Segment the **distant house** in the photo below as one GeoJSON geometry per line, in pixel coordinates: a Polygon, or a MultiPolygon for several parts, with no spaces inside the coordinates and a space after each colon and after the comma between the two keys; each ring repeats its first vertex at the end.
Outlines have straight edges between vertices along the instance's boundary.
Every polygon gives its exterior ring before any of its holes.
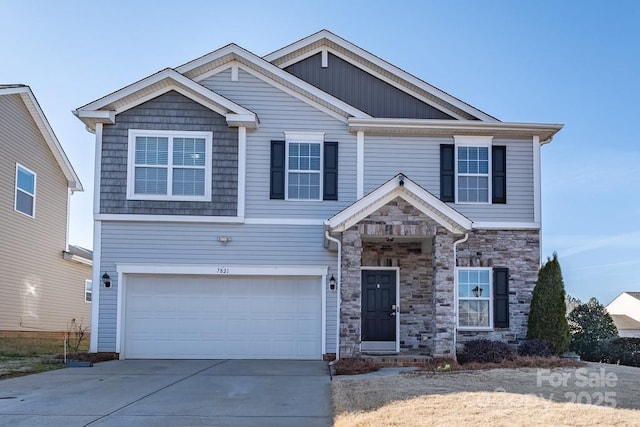
{"type": "Polygon", "coordinates": [[[640,292],[623,292],[610,303],[606,308],[614,321],[621,337],[640,337],[640,292]]]}
{"type": "Polygon", "coordinates": [[[540,150],[561,129],[562,125],[502,122],[324,29],[261,58],[233,43],[176,68],[167,68],[77,109],[73,112],[94,135],[96,151],[94,283],[104,277],[95,290],[91,351],[120,353],[120,358],[264,358],[315,359],[379,354],[452,357],[465,340],[483,337],[515,344],[526,338],[529,306],[539,267],[541,215],[540,150]]]}
{"type": "Polygon", "coordinates": [[[0,335],[56,333],[65,332],[73,318],[84,326],[90,325],[92,288],[91,273],[93,252],[67,243],[68,210],[70,194],[84,190],[78,178],[30,88],[24,85],[0,85],[0,335]]]}

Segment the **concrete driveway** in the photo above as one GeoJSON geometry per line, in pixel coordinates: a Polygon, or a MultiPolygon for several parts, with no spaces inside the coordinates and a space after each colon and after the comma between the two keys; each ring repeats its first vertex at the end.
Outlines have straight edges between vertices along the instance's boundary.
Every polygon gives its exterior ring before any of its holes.
{"type": "Polygon", "coordinates": [[[330,380],[326,363],[317,361],[235,360],[124,360],[99,363],[90,368],[70,368],[0,381],[0,425],[25,426],[221,426],[330,426],[332,422],[330,399],[330,380]]]}

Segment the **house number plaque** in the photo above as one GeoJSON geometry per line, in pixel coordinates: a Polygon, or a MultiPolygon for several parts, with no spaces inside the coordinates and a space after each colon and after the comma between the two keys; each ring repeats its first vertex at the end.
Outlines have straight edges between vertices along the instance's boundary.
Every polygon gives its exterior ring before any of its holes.
{"type": "Polygon", "coordinates": [[[230,274],[230,269],[225,267],[221,267],[217,268],[217,274],[230,274]]]}

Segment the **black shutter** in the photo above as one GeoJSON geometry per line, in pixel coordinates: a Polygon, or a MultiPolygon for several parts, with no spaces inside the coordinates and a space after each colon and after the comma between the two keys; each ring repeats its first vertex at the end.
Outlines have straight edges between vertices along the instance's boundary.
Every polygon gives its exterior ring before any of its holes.
{"type": "Polygon", "coordinates": [[[507,200],[506,193],[506,146],[492,146],[492,203],[497,204],[506,204],[507,200]]]}
{"type": "Polygon", "coordinates": [[[338,200],[338,142],[324,142],[324,157],[323,180],[323,200],[338,200]]]}
{"type": "Polygon", "coordinates": [[[440,144],[440,199],[445,202],[455,202],[455,157],[454,152],[455,146],[452,144],[440,144]]]}
{"type": "Polygon", "coordinates": [[[285,141],[271,141],[271,161],[270,184],[270,199],[285,199],[285,141]]]}
{"type": "Polygon", "coordinates": [[[494,309],[494,328],[509,328],[509,268],[494,268],[493,271],[494,309]]]}

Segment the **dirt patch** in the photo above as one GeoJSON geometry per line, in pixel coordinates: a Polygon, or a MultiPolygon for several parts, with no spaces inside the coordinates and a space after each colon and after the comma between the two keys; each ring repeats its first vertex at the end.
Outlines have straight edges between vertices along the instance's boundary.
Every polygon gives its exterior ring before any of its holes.
{"type": "Polygon", "coordinates": [[[390,377],[342,380],[334,376],[332,388],[335,422],[337,426],[366,425],[435,425],[486,424],[489,419],[493,425],[640,425],[640,390],[637,386],[640,382],[640,368],[612,365],[589,364],[580,368],[531,368],[444,372],[417,372],[390,377]]]}

